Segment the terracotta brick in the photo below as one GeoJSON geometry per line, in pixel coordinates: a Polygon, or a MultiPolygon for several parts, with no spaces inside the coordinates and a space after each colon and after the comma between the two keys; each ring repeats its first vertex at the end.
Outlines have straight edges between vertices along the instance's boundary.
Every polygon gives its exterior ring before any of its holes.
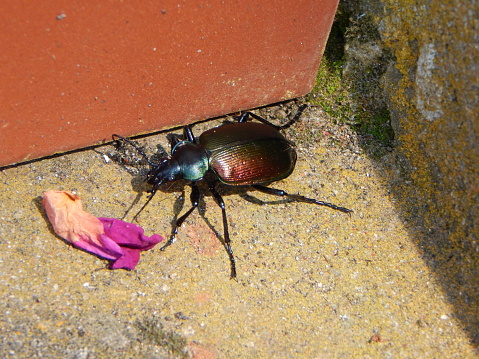
{"type": "Polygon", "coordinates": [[[127,1],[75,2],[71,0],[40,2],[7,0],[0,3],[0,68],[2,81],[0,102],[0,166],[111,140],[111,133],[134,135],[259,106],[303,95],[311,89],[337,5],[337,0],[263,1],[187,1],[137,2],[127,1]]]}

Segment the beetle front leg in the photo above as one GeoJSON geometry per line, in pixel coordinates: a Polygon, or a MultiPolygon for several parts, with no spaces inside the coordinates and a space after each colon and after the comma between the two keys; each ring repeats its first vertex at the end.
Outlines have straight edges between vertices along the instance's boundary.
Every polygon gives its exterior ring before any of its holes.
{"type": "Polygon", "coordinates": [[[135,215],[133,218],[133,221],[137,221],[138,217],[140,214],[146,207],[150,202],[155,194],[159,186],[160,185],[154,185],[150,192],[149,190],[149,195],[147,196],[147,200],[141,208],[135,215]]]}
{"type": "Polygon", "coordinates": [[[209,188],[217,203],[222,211],[223,224],[224,230],[224,237],[225,247],[229,256],[230,261],[231,265],[231,278],[236,278],[236,267],[235,258],[231,246],[231,242],[229,234],[225,205],[221,195],[217,191],[215,187],[215,182],[208,182],[209,188]]]}
{"type": "Polygon", "coordinates": [[[172,233],[166,244],[159,249],[163,251],[168,247],[175,241],[178,230],[186,219],[193,211],[194,209],[198,207],[200,195],[199,189],[196,183],[191,183],[192,191],[190,197],[192,207],[184,214],[179,218],[178,218],[172,231],[172,233]]]}
{"type": "Polygon", "coordinates": [[[296,201],[303,202],[320,205],[328,207],[346,213],[350,213],[354,211],[344,207],[337,206],[333,204],[326,202],[310,198],[305,197],[301,195],[290,194],[282,190],[277,189],[268,187],[261,185],[252,185],[252,187],[264,193],[289,198],[296,201]]]}

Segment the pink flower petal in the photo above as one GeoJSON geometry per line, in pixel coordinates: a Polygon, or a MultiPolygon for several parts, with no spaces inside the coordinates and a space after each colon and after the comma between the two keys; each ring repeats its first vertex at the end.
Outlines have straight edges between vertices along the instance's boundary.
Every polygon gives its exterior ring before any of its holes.
{"type": "Polygon", "coordinates": [[[160,235],[155,234],[150,237],[144,235],[144,231],[140,226],[116,219],[108,218],[99,218],[100,222],[103,224],[106,236],[113,238],[116,243],[120,245],[123,251],[123,256],[112,263],[111,268],[116,269],[122,268],[127,269],[134,269],[139,260],[139,252],[151,249],[164,239],[160,235]]]}
{"type": "Polygon", "coordinates": [[[110,268],[115,269],[123,268],[128,269],[134,269],[140,258],[139,252],[150,249],[164,239],[156,234],[150,237],[144,236],[144,230],[139,226],[116,219],[106,218],[97,218],[83,210],[80,197],[69,192],[61,191],[46,191],[43,197],[43,203],[48,217],[54,229],[55,233],[77,247],[104,258],[114,260],[110,268]]]}

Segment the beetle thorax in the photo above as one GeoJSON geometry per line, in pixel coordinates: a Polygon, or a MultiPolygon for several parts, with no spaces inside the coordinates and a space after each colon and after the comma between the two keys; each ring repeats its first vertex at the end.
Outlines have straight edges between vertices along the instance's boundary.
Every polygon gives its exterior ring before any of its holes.
{"type": "Polygon", "coordinates": [[[182,141],[175,145],[172,151],[172,158],[178,162],[183,179],[194,181],[201,180],[209,169],[209,163],[208,154],[202,146],[188,141],[182,141]]]}

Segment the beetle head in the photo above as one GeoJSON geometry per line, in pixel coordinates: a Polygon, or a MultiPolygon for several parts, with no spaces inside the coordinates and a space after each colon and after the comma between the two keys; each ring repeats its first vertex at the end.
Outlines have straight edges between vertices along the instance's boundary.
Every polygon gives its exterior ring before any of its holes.
{"type": "Polygon", "coordinates": [[[180,165],[179,167],[178,161],[172,158],[166,158],[161,161],[158,165],[151,168],[147,175],[146,183],[153,185],[155,188],[166,182],[174,181],[180,178],[181,174],[180,165]]]}

